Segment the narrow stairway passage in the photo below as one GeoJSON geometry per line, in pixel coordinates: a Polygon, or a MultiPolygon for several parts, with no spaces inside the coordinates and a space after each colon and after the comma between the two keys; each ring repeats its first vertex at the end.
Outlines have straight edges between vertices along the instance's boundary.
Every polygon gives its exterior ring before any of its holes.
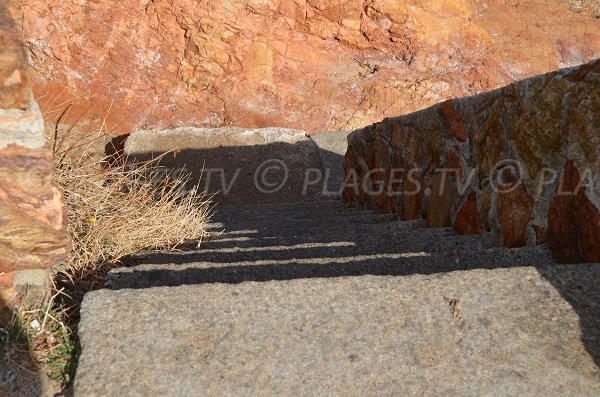
{"type": "Polygon", "coordinates": [[[201,250],[178,253],[146,253],[131,258],[128,266],[114,270],[109,275],[106,285],[110,289],[139,288],[211,283],[237,283],[248,281],[292,280],[302,278],[358,276],[364,275],[397,276],[416,274],[430,274],[461,270],[523,266],[534,266],[551,263],[551,259],[545,247],[534,247],[510,250],[496,247],[494,236],[457,236],[449,228],[431,229],[420,227],[421,223],[392,221],[390,217],[348,207],[337,202],[315,202],[270,206],[266,214],[261,214],[259,206],[218,206],[213,219],[214,228],[223,228],[227,232],[203,242],[201,250]],[[243,242],[230,240],[229,235],[241,231],[249,232],[243,242]],[[363,230],[356,225],[371,226],[375,230],[363,230]]]}
{"type": "MultiPolygon", "coordinates": [[[[423,221],[400,222],[390,216],[350,207],[335,199],[316,201],[291,200],[287,192],[279,202],[263,199],[260,204],[239,204],[243,196],[232,197],[228,205],[217,205],[210,229],[215,234],[197,249],[195,241],[175,253],[144,252],[131,257],[123,267],[110,271],[104,288],[86,295],[81,311],[80,335],[82,350],[74,386],[75,395],[90,396],[123,395],[201,396],[302,396],[497,395],[600,396],[600,264],[557,266],[545,246],[508,249],[499,247],[496,235],[456,236],[450,228],[427,229],[423,221]]],[[[336,180],[341,181],[344,133],[316,139],[323,166],[337,170],[336,180]]],[[[233,153],[256,156],[256,163],[273,152],[238,147],[233,153]]],[[[300,181],[305,169],[300,165],[291,168],[300,181]]],[[[224,167],[220,150],[212,159],[224,167]]],[[[296,145],[287,148],[292,158],[298,154],[296,145]]]]}
{"type": "Polygon", "coordinates": [[[82,352],[74,388],[76,395],[255,396],[464,395],[562,395],[567,390],[574,395],[589,396],[600,394],[600,371],[596,363],[600,349],[599,265],[556,266],[545,246],[510,249],[496,247],[494,236],[455,236],[450,229],[426,229],[421,222],[398,222],[333,201],[294,204],[217,206],[213,222],[214,229],[226,231],[203,243],[201,249],[170,254],[142,253],[131,258],[127,266],[111,271],[104,289],[87,294],[83,303],[80,330],[82,352]]]}

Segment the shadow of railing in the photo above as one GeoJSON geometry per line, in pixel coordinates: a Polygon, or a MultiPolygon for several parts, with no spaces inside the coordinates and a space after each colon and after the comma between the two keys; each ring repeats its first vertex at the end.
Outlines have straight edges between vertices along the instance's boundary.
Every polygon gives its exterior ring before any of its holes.
{"type": "MultiPolygon", "coordinates": [[[[372,275],[381,276],[405,276],[417,274],[426,275],[464,270],[481,269],[489,269],[527,266],[525,261],[505,262],[494,260],[496,253],[490,252],[484,265],[476,265],[468,261],[457,262],[447,253],[428,254],[424,253],[382,254],[356,260],[345,258],[320,258],[305,261],[295,260],[253,265],[249,264],[236,264],[214,267],[210,266],[178,269],[155,269],[149,268],[132,272],[116,272],[110,275],[107,284],[110,289],[134,289],[155,287],[222,283],[234,284],[250,281],[261,282],[316,278],[327,278],[372,275]]],[[[177,266],[185,267],[183,262],[177,266]]],[[[166,258],[166,263],[172,263],[166,258]]]]}
{"type": "MultiPolygon", "coordinates": [[[[430,229],[428,238],[421,241],[410,238],[412,231],[408,229],[399,234],[395,232],[388,235],[374,229],[370,231],[350,222],[344,238],[328,233],[328,224],[310,231],[310,235],[301,235],[305,228],[299,228],[299,234],[290,233],[290,228],[278,228],[275,221],[252,226],[253,231],[244,234],[244,212],[239,212],[239,219],[232,217],[223,223],[223,229],[240,232],[231,236],[246,238],[245,243],[208,241],[205,251],[169,254],[159,253],[129,258],[129,265],[141,265],[134,269],[124,268],[110,274],[106,284],[109,289],[132,289],[199,284],[222,283],[262,282],[301,279],[347,277],[368,275],[391,276],[427,275],[476,269],[492,269],[516,267],[534,267],[560,294],[580,317],[581,338],[589,354],[600,368],[600,264],[555,265],[548,250],[543,246],[511,250],[495,247],[489,236],[453,236],[449,229],[430,229]],[[279,231],[286,239],[272,241],[273,245],[288,247],[279,250],[247,251],[234,249],[253,246],[253,239],[274,236],[281,237],[279,231]],[[458,260],[451,254],[455,250],[462,251],[461,241],[470,246],[479,240],[479,255],[462,257],[458,260]],[[338,242],[347,244],[332,248],[325,245],[338,242]],[[218,252],[219,248],[229,248],[232,252],[218,252]],[[369,240],[379,240],[380,244],[370,245],[369,240]],[[302,246],[303,243],[315,243],[314,247],[302,246]]],[[[305,150],[295,145],[277,143],[259,146],[218,148],[202,150],[188,149],[165,156],[160,164],[169,169],[185,168],[193,173],[192,182],[202,182],[206,169],[223,169],[222,174],[208,184],[210,192],[222,191],[223,186],[231,183],[235,173],[239,169],[238,183],[225,195],[216,196],[216,200],[228,203],[260,203],[287,202],[289,197],[302,197],[307,201],[321,198],[322,185],[314,184],[303,190],[306,181],[305,166],[301,167],[290,153],[301,153],[305,150]],[[255,182],[256,171],[266,159],[281,159],[291,173],[284,194],[265,195],[256,189],[255,182]],[[303,196],[302,190],[309,192],[303,196]]],[[[267,176],[268,182],[275,182],[283,175],[274,168],[267,176]]],[[[303,214],[300,210],[296,215],[286,215],[289,221],[301,219],[303,214]]],[[[144,160],[157,156],[159,152],[135,156],[144,160]]],[[[325,170],[316,158],[310,164],[320,164],[324,176],[325,170]]],[[[338,160],[343,162],[343,156],[332,154],[338,160]]]]}
{"type": "MultiPolygon", "coordinates": [[[[450,272],[477,269],[491,269],[530,266],[529,258],[523,257],[515,250],[512,256],[499,258],[495,250],[489,250],[487,257],[481,256],[474,260],[462,260],[457,263],[452,256],[444,252],[367,255],[363,259],[351,260],[347,257],[331,255],[323,259],[323,250],[316,250],[317,258],[304,260],[294,259],[274,261],[257,265],[237,263],[216,266],[210,262],[206,262],[204,267],[185,268],[185,263],[192,263],[195,254],[153,257],[146,257],[142,269],[134,271],[121,271],[111,274],[107,282],[107,287],[113,289],[136,289],[163,286],[173,286],[221,283],[236,284],[250,281],[262,282],[317,278],[356,277],[365,275],[386,276],[405,276],[417,274],[427,275],[450,272]],[[148,263],[163,264],[170,264],[171,268],[165,269],[152,268],[148,263]]],[[[549,264],[535,267],[539,273],[547,279],[580,317],[581,339],[593,360],[600,368],[600,264],[562,265],[549,264]]],[[[311,250],[306,250],[302,257],[311,257],[311,250]]]]}

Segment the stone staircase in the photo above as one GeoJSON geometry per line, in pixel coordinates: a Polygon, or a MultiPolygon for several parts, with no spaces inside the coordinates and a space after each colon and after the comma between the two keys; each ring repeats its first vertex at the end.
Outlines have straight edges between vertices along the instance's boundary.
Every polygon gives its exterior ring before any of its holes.
{"type": "Polygon", "coordinates": [[[218,234],[201,244],[201,249],[170,253],[145,253],[132,258],[128,266],[110,272],[104,289],[87,294],[81,312],[80,334],[82,350],[74,386],[75,396],[340,396],[463,395],[600,395],[600,323],[598,291],[600,265],[556,266],[545,246],[512,249],[498,248],[494,236],[457,236],[449,229],[427,229],[421,221],[402,222],[332,200],[298,203],[217,206],[210,229],[218,234]]]}

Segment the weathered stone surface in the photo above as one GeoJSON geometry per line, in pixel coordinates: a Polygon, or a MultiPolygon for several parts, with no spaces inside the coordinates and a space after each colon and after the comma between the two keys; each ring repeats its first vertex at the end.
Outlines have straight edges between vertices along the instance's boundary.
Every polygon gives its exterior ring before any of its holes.
{"type": "Polygon", "coordinates": [[[466,133],[466,123],[461,120],[462,115],[454,109],[453,101],[450,100],[443,103],[439,106],[438,111],[443,118],[445,126],[451,136],[460,141],[465,141],[467,136],[466,133]]]}
{"type": "MultiPolygon", "coordinates": [[[[449,226],[449,218],[455,230],[461,234],[482,233],[486,230],[500,233],[505,246],[514,247],[548,242],[559,259],[565,262],[598,262],[598,223],[596,219],[600,200],[600,63],[599,59],[579,67],[564,69],[518,82],[497,90],[474,96],[452,100],[429,108],[359,129],[350,134],[347,155],[353,160],[346,163],[346,172],[352,172],[356,164],[362,164],[359,177],[371,169],[370,164],[382,164],[373,148],[373,136],[389,137],[386,141],[398,158],[393,162],[416,170],[420,181],[434,181],[418,186],[405,179],[403,191],[432,187],[424,201],[418,201],[419,194],[399,195],[394,206],[387,202],[374,204],[397,209],[401,219],[416,219],[426,209],[427,224],[431,227],[449,226]],[[568,161],[586,172],[585,179],[596,183],[574,196],[561,197],[553,191],[563,164],[568,161]],[[440,195],[441,181],[440,172],[447,172],[446,184],[449,190],[440,195]],[[461,203],[455,203],[456,192],[470,195],[461,203]],[[552,225],[548,214],[552,202],[552,225]]],[[[568,166],[563,175],[571,181],[579,179],[568,166]]],[[[345,200],[357,202],[349,191],[345,200]]],[[[360,191],[358,195],[368,196],[368,192],[360,191]]]]}
{"type": "Polygon", "coordinates": [[[423,183],[418,174],[413,174],[409,172],[409,173],[404,181],[403,188],[403,194],[401,195],[402,203],[402,210],[401,219],[408,221],[422,218],[421,212],[424,194],[423,183]]]}
{"type": "Polygon", "coordinates": [[[569,105],[572,109],[567,115],[566,130],[568,133],[568,141],[572,142],[571,151],[574,152],[574,157],[580,157],[583,163],[588,165],[594,169],[600,169],[600,125],[600,113],[597,106],[600,102],[600,89],[590,90],[586,88],[591,84],[598,84],[598,76],[600,73],[600,62],[594,62],[583,66],[573,73],[566,77],[572,81],[582,83],[575,86],[571,92],[569,98],[569,105]]]}
{"type": "Polygon", "coordinates": [[[166,287],[115,291],[101,290],[85,296],[80,333],[83,347],[74,386],[75,395],[90,396],[145,394],[168,396],[190,395],[201,389],[206,396],[238,395],[287,396],[443,395],[559,395],[566,389],[578,395],[592,395],[600,390],[598,369],[580,339],[579,317],[551,283],[543,279],[533,266],[512,269],[474,270],[441,274],[436,276],[312,278],[258,283],[185,285],[173,288],[166,287]],[[461,298],[461,319],[454,319],[444,296],[461,298]],[[456,370],[461,376],[446,376],[456,370]]]}
{"type": "Polygon", "coordinates": [[[2,6],[0,6],[0,40],[0,110],[9,109],[19,109],[24,110],[29,107],[29,95],[28,74],[26,70],[27,63],[21,39],[7,10],[2,6]]]}
{"type": "Polygon", "coordinates": [[[546,243],[546,229],[543,227],[539,225],[532,225],[533,230],[535,234],[536,240],[536,244],[542,244],[546,243]]]}
{"type": "Polygon", "coordinates": [[[10,320],[12,316],[12,312],[11,307],[13,307],[15,302],[10,302],[15,299],[15,286],[14,281],[16,272],[10,272],[8,273],[0,273],[0,325],[7,324],[10,320]]]}
{"type": "Polygon", "coordinates": [[[14,23],[4,5],[0,4],[0,144],[0,148],[4,148],[12,143],[32,149],[38,149],[44,145],[43,126],[43,121],[37,105],[33,100],[29,83],[29,70],[22,41],[14,23]]]}
{"type": "Polygon", "coordinates": [[[566,2],[535,0],[525,2],[481,1],[410,0],[401,2],[386,0],[259,0],[248,1],[136,0],[110,1],[18,0],[10,2],[23,30],[38,74],[34,81],[37,93],[47,98],[42,104],[44,110],[64,109],[70,98],[78,99],[64,121],[80,118],[81,125],[101,123],[108,113],[107,128],[125,132],[145,128],[171,128],[186,124],[209,127],[231,124],[246,127],[283,127],[314,131],[322,131],[358,128],[388,116],[411,112],[451,98],[479,93],[537,74],[586,62],[600,55],[600,24],[591,17],[592,7],[584,7],[584,12],[574,13],[566,2]]]}
{"type": "Polygon", "coordinates": [[[5,273],[0,273],[0,326],[9,322],[13,314],[13,308],[19,307],[25,302],[30,305],[35,304],[40,304],[39,299],[47,293],[49,285],[48,281],[48,272],[44,269],[29,269],[27,270],[22,270],[5,273]]]}
{"type": "MultiPolygon", "coordinates": [[[[227,127],[221,128],[181,128],[169,130],[145,131],[138,131],[131,134],[124,145],[124,151],[130,160],[146,160],[162,155],[159,165],[165,172],[178,173],[189,178],[188,186],[198,185],[201,191],[206,191],[217,202],[228,204],[253,201],[257,203],[268,203],[306,201],[338,195],[333,187],[324,191],[326,184],[325,173],[318,146],[302,131],[279,128],[247,129],[227,127]]],[[[329,169],[329,176],[335,178],[336,169],[329,169]]],[[[342,163],[342,157],[337,154],[337,159],[342,163]]],[[[346,139],[342,134],[339,139],[346,139]]]]}
{"type": "Polygon", "coordinates": [[[548,211],[548,230],[546,236],[554,254],[558,261],[565,263],[574,263],[587,261],[600,262],[600,210],[586,197],[586,192],[589,188],[581,182],[580,174],[572,161],[568,161],[565,166],[563,174],[562,183],[558,185],[557,192],[548,211]]]}
{"type": "Polygon", "coordinates": [[[376,203],[375,204],[375,210],[380,213],[386,214],[390,214],[394,212],[395,208],[395,200],[391,196],[386,193],[383,193],[376,196],[375,199],[376,203]]]}
{"type": "Polygon", "coordinates": [[[437,130],[433,132],[428,132],[425,136],[425,148],[427,155],[427,166],[429,172],[433,172],[441,167],[441,153],[443,142],[443,137],[441,133],[437,130]]]}
{"type": "Polygon", "coordinates": [[[62,194],[54,184],[52,178],[54,164],[48,152],[33,151],[15,145],[0,150],[0,221],[2,225],[0,229],[0,273],[23,269],[49,268],[66,257],[69,246],[69,240],[66,231],[66,221],[62,200],[62,194]]]}
{"type": "Polygon", "coordinates": [[[490,186],[481,191],[479,199],[479,209],[481,216],[481,218],[487,230],[489,231],[491,227],[489,220],[490,212],[492,208],[493,192],[490,186]]]}
{"type": "Polygon", "coordinates": [[[471,192],[467,197],[458,210],[453,225],[454,230],[459,234],[463,235],[478,234],[483,234],[486,230],[482,220],[481,215],[477,207],[477,197],[475,192],[471,192]]]}
{"type": "Polygon", "coordinates": [[[49,149],[45,146],[44,125],[41,113],[33,98],[29,84],[29,72],[23,47],[16,28],[5,6],[0,3],[0,233],[0,308],[17,304],[27,289],[31,295],[35,295],[35,288],[42,289],[45,284],[44,270],[65,259],[70,247],[66,224],[62,195],[53,182],[54,163],[49,149]]]}
{"type": "Polygon", "coordinates": [[[445,167],[450,175],[455,177],[461,180],[464,174],[464,170],[460,160],[459,155],[455,149],[450,149],[446,156],[445,167]]]}
{"type": "Polygon", "coordinates": [[[413,169],[421,167],[424,167],[423,158],[425,149],[424,146],[424,142],[421,136],[417,135],[412,128],[401,129],[397,123],[392,124],[397,126],[397,128],[393,127],[395,131],[398,131],[400,136],[398,139],[399,143],[398,148],[401,160],[407,169],[413,169]]]}
{"type": "Polygon", "coordinates": [[[332,202],[267,205],[217,206],[214,220],[227,230],[224,234],[204,242],[199,251],[174,253],[141,253],[127,266],[111,271],[104,289],[87,294],[82,305],[79,333],[82,348],[74,383],[74,396],[122,396],[126,395],[177,396],[343,396],[560,396],[564,395],[593,396],[600,394],[600,298],[600,264],[585,266],[556,266],[546,247],[491,248],[490,236],[453,236],[449,230],[417,227],[420,222],[377,222],[381,216],[332,202]]]}
{"type": "Polygon", "coordinates": [[[503,245],[510,248],[525,246],[526,242],[526,237],[527,227],[532,218],[534,199],[527,193],[522,185],[518,185],[518,187],[508,192],[498,194],[497,215],[503,238],[503,245]]]}
{"type": "Polygon", "coordinates": [[[485,109],[477,108],[477,112],[484,113],[486,116],[482,124],[476,124],[472,126],[473,131],[472,136],[474,151],[474,156],[475,168],[478,172],[478,177],[482,179],[491,174],[499,161],[507,156],[508,152],[508,137],[511,132],[507,128],[503,123],[503,114],[507,114],[505,107],[497,102],[491,108],[485,109]]]}
{"type": "MultiPolygon", "coordinates": [[[[530,85],[526,90],[521,90],[512,98],[516,103],[509,105],[515,113],[508,113],[513,130],[511,134],[512,141],[517,151],[518,156],[522,161],[532,179],[536,178],[543,167],[558,169],[560,164],[560,159],[564,158],[564,152],[567,148],[567,136],[562,128],[556,126],[567,126],[567,121],[562,119],[564,111],[576,111],[575,104],[563,105],[563,100],[569,97],[569,92],[572,87],[566,80],[556,79],[553,75],[539,77],[539,83],[530,85]],[[546,83],[550,83],[550,87],[546,87],[546,83]]],[[[587,90],[591,96],[595,89],[587,90]]],[[[590,115],[589,108],[586,116],[590,115]]]]}
{"type": "Polygon", "coordinates": [[[451,210],[455,194],[454,188],[450,182],[447,174],[441,173],[436,178],[432,186],[427,213],[427,226],[433,228],[450,226],[451,222],[451,210]]]}

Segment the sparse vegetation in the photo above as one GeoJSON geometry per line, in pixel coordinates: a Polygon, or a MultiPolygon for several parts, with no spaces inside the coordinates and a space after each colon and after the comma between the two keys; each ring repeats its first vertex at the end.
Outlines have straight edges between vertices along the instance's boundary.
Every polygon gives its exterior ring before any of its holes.
{"type": "Polygon", "coordinates": [[[63,292],[59,291],[44,299],[44,303],[22,306],[5,329],[0,332],[0,351],[4,360],[9,360],[17,353],[26,353],[40,366],[44,368],[49,378],[61,385],[67,384],[71,379],[74,372],[75,359],[78,352],[78,347],[65,309],[56,304],[57,298],[63,292]]]}
{"type": "Polygon", "coordinates": [[[68,264],[58,270],[61,276],[75,282],[79,280],[92,281],[92,285],[85,285],[84,289],[95,288],[94,274],[104,278],[102,269],[111,267],[118,259],[143,249],[173,249],[186,240],[196,240],[204,237],[208,211],[208,201],[194,188],[188,189],[185,175],[174,177],[157,169],[158,159],[133,164],[121,159],[112,159],[110,166],[105,159],[99,159],[86,151],[76,156],[72,156],[73,146],[56,145],[55,154],[57,165],[56,181],[62,187],[68,210],[69,228],[73,241],[72,256],[68,264]]]}
{"type": "Polygon", "coordinates": [[[101,135],[75,134],[73,127],[60,137],[56,126],[49,138],[56,161],[55,181],[62,189],[67,207],[68,227],[73,243],[71,254],[67,261],[53,271],[53,287],[44,302],[30,307],[22,306],[7,327],[0,331],[0,351],[3,359],[10,360],[11,353],[27,351],[32,359],[55,381],[64,386],[70,382],[74,373],[78,352],[76,330],[80,303],[85,293],[101,287],[107,272],[116,266],[122,258],[141,250],[173,250],[187,240],[200,241],[206,234],[205,229],[209,212],[209,201],[195,188],[188,188],[185,175],[174,176],[157,171],[157,159],[145,162],[131,163],[122,158],[104,158],[90,149],[101,135]]]}

